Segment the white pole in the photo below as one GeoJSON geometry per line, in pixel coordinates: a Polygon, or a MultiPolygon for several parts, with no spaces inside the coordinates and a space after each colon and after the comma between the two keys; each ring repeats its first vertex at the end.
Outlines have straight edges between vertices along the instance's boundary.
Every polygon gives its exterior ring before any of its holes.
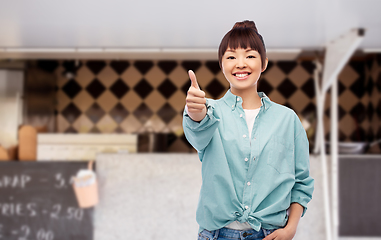
{"type": "Polygon", "coordinates": [[[316,67],[314,71],[314,80],[316,97],[317,115],[317,125],[315,141],[315,147],[314,152],[317,153],[320,149],[320,158],[322,166],[323,182],[323,191],[324,209],[324,213],[326,236],[326,240],[331,240],[332,235],[331,230],[330,200],[328,182],[329,182],[328,177],[327,163],[325,146],[324,127],[324,115],[323,117],[324,112],[325,92],[321,91],[319,83],[319,74],[322,68],[322,66],[318,60],[315,60],[316,67]]]}
{"type": "Polygon", "coordinates": [[[333,225],[332,238],[333,240],[337,240],[339,235],[338,236],[339,224],[339,214],[338,201],[339,203],[338,194],[338,170],[339,172],[338,163],[338,105],[338,84],[337,80],[332,82],[331,93],[331,131],[330,129],[331,134],[330,138],[331,146],[330,144],[331,158],[331,172],[332,180],[331,178],[332,184],[332,221],[333,225]]]}

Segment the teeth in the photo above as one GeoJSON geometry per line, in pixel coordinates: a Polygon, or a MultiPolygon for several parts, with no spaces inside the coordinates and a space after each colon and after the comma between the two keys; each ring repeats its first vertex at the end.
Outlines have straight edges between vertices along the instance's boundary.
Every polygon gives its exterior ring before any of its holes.
{"type": "Polygon", "coordinates": [[[243,74],[236,74],[236,76],[241,78],[247,76],[249,74],[245,73],[243,74]]]}

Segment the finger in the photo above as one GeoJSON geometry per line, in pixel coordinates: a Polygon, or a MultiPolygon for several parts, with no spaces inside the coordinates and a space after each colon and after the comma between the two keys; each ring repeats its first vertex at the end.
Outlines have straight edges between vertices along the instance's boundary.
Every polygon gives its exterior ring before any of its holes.
{"type": "Polygon", "coordinates": [[[203,104],[189,103],[187,103],[187,107],[189,108],[196,109],[201,109],[201,110],[205,108],[205,105],[203,104]]]}
{"type": "Polygon", "coordinates": [[[189,90],[188,89],[188,94],[186,95],[190,95],[200,98],[205,98],[205,92],[201,90],[197,89],[192,86],[191,86],[189,90]]]}
{"type": "Polygon", "coordinates": [[[188,72],[191,82],[191,86],[192,86],[197,89],[200,89],[198,84],[197,79],[193,71],[191,70],[188,71],[188,72]]]}

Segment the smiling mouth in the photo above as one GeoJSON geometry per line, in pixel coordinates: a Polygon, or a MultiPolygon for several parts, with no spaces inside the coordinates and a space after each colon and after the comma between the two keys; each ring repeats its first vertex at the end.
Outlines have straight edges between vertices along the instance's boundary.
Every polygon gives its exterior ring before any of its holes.
{"type": "Polygon", "coordinates": [[[234,73],[233,75],[239,78],[243,78],[251,74],[252,73],[234,73]]]}

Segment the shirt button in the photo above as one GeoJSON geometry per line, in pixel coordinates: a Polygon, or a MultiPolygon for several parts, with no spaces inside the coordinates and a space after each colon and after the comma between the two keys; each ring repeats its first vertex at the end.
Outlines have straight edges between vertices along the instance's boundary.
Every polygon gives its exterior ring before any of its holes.
{"type": "Polygon", "coordinates": [[[249,209],[249,207],[247,206],[245,206],[245,209],[249,209]]]}
{"type": "Polygon", "coordinates": [[[248,158],[243,159],[247,162],[248,160],[248,158]]]}
{"type": "Polygon", "coordinates": [[[232,108],[234,108],[234,105],[232,105],[232,108]]]}
{"type": "Polygon", "coordinates": [[[247,182],[247,185],[250,186],[252,184],[249,182],[247,182]]]}
{"type": "Polygon", "coordinates": [[[242,113],[241,115],[240,113],[240,117],[243,117],[242,113]]]}
{"type": "Polygon", "coordinates": [[[237,101],[240,101],[240,98],[237,98],[237,101]]]}
{"type": "Polygon", "coordinates": [[[243,138],[246,138],[246,135],[243,135],[243,138]]]}

